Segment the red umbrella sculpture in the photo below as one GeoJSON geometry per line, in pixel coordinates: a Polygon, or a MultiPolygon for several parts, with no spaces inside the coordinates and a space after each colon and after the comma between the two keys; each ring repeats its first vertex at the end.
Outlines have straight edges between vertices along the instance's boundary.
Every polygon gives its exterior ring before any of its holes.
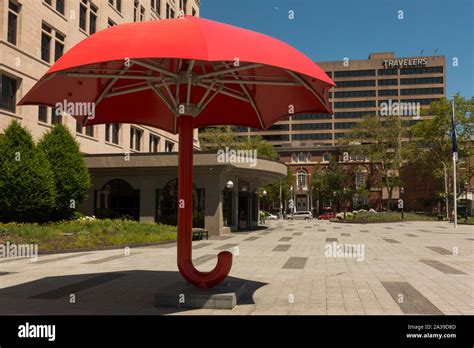
{"type": "Polygon", "coordinates": [[[179,135],[178,222],[177,262],[180,273],[190,283],[198,287],[207,288],[218,284],[230,273],[233,255],[227,251],[219,253],[217,265],[211,272],[199,272],[192,263],[192,208],[193,128],[221,125],[235,125],[266,129],[283,117],[299,113],[332,113],[328,98],[328,90],[336,84],[313,61],[292,47],[266,35],[205,19],[186,16],[181,18],[118,25],[99,32],[82,41],[62,56],[21,100],[20,105],[41,105],[54,106],[58,103],[95,103],[95,114],[87,114],[86,108],[73,115],[84,125],[115,123],[135,123],[154,127],[179,135]]]}

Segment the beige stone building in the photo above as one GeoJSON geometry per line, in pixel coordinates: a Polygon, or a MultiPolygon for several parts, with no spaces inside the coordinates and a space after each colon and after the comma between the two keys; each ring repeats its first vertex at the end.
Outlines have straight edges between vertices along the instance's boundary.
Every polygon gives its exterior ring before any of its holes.
{"type": "MultiPolygon", "coordinates": [[[[105,153],[168,152],[177,151],[177,136],[151,127],[124,124],[102,125],[82,127],[71,117],[57,117],[51,108],[32,106],[16,106],[16,104],[62,54],[79,42],[94,33],[110,26],[128,22],[139,21],[157,20],[176,17],[183,13],[198,16],[200,8],[200,0],[0,0],[0,89],[1,93],[0,112],[0,132],[14,119],[18,120],[31,131],[36,139],[57,122],[65,123],[76,136],[84,153],[105,153]]],[[[198,147],[197,132],[195,146],[198,147]]]]}

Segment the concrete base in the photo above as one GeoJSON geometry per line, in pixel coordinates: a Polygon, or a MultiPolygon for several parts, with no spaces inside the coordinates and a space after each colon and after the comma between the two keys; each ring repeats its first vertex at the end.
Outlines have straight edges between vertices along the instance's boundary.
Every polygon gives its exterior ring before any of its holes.
{"type": "Polygon", "coordinates": [[[210,289],[201,289],[189,284],[184,281],[178,281],[163,289],[155,295],[155,306],[160,307],[186,308],[227,309],[232,309],[238,304],[239,300],[247,295],[247,289],[243,281],[228,280],[210,289]]]}

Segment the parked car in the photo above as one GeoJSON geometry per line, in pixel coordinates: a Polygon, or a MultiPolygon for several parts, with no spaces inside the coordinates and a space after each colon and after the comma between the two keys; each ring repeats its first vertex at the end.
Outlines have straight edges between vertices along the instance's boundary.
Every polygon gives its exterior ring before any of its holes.
{"type": "Polygon", "coordinates": [[[274,215],[275,214],[271,214],[267,216],[266,219],[269,220],[278,220],[278,216],[274,215]]]}
{"type": "Polygon", "coordinates": [[[325,213],[324,213],[320,215],[319,214],[318,220],[327,220],[335,218],[336,214],[333,212],[327,212],[325,213]]]}
{"type": "Polygon", "coordinates": [[[307,220],[312,218],[312,213],[309,211],[297,211],[299,212],[295,212],[287,217],[289,218],[287,219],[294,220],[302,219],[307,220]]]}

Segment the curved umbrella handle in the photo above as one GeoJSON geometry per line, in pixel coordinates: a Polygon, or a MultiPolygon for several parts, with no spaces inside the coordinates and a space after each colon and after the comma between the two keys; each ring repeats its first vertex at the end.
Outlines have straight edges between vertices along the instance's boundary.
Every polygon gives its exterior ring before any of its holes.
{"type": "Polygon", "coordinates": [[[177,262],[179,271],[185,280],[194,285],[201,288],[210,288],[220,283],[226,278],[230,271],[232,264],[232,253],[225,251],[218,254],[218,260],[214,269],[209,272],[201,272],[196,269],[192,262],[192,211],[193,199],[192,195],[193,189],[193,116],[181,115],[178,118],[179,146],[179,153],[178,200],[178,219],[177,262]]]}

